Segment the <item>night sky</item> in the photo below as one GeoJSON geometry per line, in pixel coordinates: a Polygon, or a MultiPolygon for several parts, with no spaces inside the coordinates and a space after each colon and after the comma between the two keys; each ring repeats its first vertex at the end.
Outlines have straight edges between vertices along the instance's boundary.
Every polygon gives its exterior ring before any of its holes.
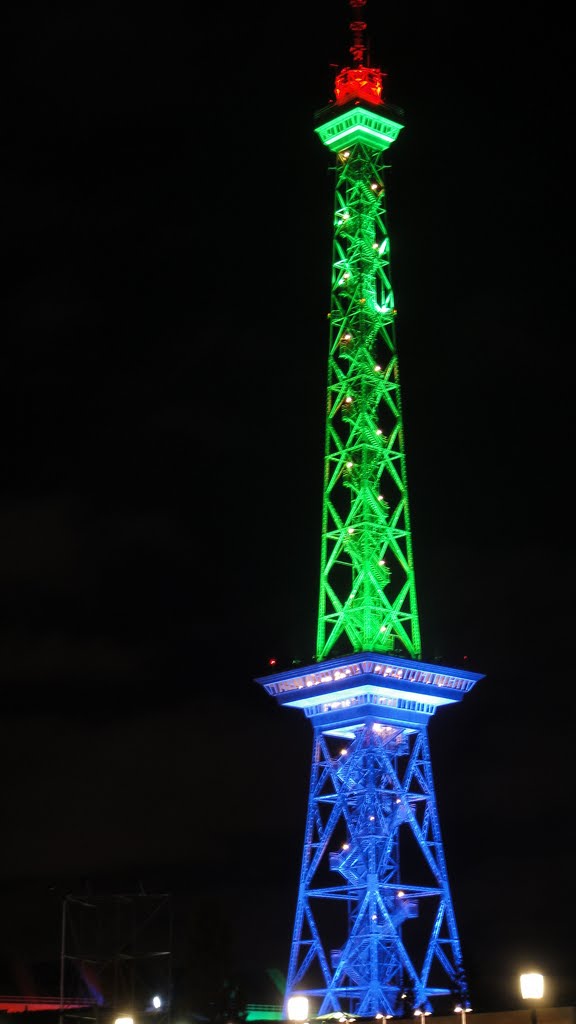
{"type": "MultiPolygon", "coordinates": [[[[9,76],[0,131],[2,188],[0,531],[0,673],[3,727],[0,748],[0,989],[30,992],[39,963],[59,960],[61,899],[72,890],[172,892],[176,909],[175,959],[183,963],[203,927],[225,937],[219,961],[224,974],[265,978],[249,999],[278,1002],[265,977],[268,967],[286,971],[302,846],[312,731],[303,715],[278,708],[255,682],[275,656],[281,665],[312,659],[316,624],[333,185],[329,155],[314,134],[314,113],[331,100],[335,66],[349,63],[349,9],[344,1],[245,6],[50,4],[41,10],[11,0],[0,13],[9,76]]],[[[386,97],[405,111],[405,127],[389,153],[388,200],[413,533],[424,657],[486,674],[461,705],[437,713],[429,731],[448,871],[474,1008],[518,1007],[517,974],[530,961],[549,976],[551,1003],[574,1003],[574,775],[573,310],[573,44],[564,7],[533,18],[521,4],[414,8],[370,0],[366,10],[372,61],[386,71],[386,97]]]]}

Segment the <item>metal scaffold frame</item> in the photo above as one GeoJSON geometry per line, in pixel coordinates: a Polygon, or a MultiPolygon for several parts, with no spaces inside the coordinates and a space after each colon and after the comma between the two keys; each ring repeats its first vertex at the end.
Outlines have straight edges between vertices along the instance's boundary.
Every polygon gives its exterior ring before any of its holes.
{"type": "Polygon", "coordinates": [[[170,1024],[172,993],[172,942],[173,920],[172,902],[170,894],[126,893],[95,894],[90,891],[84,894],[69,894],[63,898],[61,928],[60,984],[60,1024],[78,1017],[104,1024],[112,1024],[117,1016],[149,1017],[152,1024],[170,1024]],[[158,995],[160,1002],[156,1005],[154,1000],[158,995]],[[80,1013],[76,1006],[84,1007],[80,1013]]]}

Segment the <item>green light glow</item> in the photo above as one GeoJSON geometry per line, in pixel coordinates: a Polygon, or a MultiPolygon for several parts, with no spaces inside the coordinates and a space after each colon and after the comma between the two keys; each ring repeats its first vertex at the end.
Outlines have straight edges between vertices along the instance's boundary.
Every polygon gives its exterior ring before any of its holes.
{"type": "Polygon", "coordinates": [[[315,129],[324,145],[334,151],[338,151],[344,145],[351,145],[363,141],[369,143],[372,148],[382,151],[386,150],[396,139],[403,126],[381,115],[358,106],[353,108],[326,122],[315,129]]]}
{"type": "Polygon", "coordinates": [[[332,284],[329,346],[319,614],[316,655],[322,661],[336,646],[349,645],[353,651],[406,652],[410,658],[420,658],[420,639],[412,549],[397,350],[395,336],[395,307],[390,275],[390,242],[387,228],[382,154],[403,126],[357,107],[316,129],[323,143],[332,150],[339,139],[336,167],[332,284]],[[347,150],[340,150],[345,132],[347,150]]]}

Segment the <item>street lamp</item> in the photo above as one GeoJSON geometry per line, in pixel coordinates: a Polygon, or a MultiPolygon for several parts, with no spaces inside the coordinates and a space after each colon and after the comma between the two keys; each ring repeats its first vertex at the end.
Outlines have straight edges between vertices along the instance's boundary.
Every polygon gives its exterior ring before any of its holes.
{"type": "Polygon", "coordinates": [[[461,1024],[466,1024],[466,1020],[465,1015],[467,1013],[472,1012],[472,1007],[459,1002],[454,1008],[454,1012],[461,1014],[461,1024]]]}
{"type": "Polygon", "coordinates": [[[530,1016],[531,1024],[538,1024],[536,1009],[535,1005],[533,1001],[542,999],[544,992],[544,979],[543,975],[537,972],[528,972],[520,975],[520,988],[522,998],[531,1004],[531,1012],[530,1016]]]}
{"type": "Polygon", "coordinates": [[[416,1008],[413,1015],[420,1018],[420,1024],[424,1024],[424,1017],[431,1014],[430,1010],[420,1008],[416,1008]]]}
{"type": "Polygon", "coordinates": [[[307,997],[295,995],[289,998],[287,1005],[288,1017],[290,1021],[299,1023],[307,1021],[308,1015],[309,1005],[307,997]]]}

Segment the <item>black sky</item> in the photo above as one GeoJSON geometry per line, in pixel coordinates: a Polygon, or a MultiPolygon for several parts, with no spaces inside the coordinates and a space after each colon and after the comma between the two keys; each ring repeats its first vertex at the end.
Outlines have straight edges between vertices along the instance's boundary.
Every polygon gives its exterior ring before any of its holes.
{"type": "MultiPolygon", "coordinates": [[[[3,712],[0,961],[7,969],[59,955],[59,900],[71,888],[121,885],[178,893],[183,937],[194,928],[203,899],[230,932],[230,968],[286,967],[302,842],[311,739],[306,720],[277,708],[252,680],[266,672],[268,657],[309,659],[314,647],[320,528],[326,322],[329,300],[332,188],[328,157],[313,132],[313,113],[331,100],[334,66],[348,62],[348,5],[320,0],[310,9],[273,5],[229,10],[178,5],[5,5],[1,15],[9,75],[1,128],[2,232],[6,261],[2,279],[0,502],[0,672],[3,712]]],[[[464,703],[433,718],[430,736],[452,895],[477,1007],[517,1006],[516,975],[530,957],[554,979],[553,1001],[574,1001],[573,858],[568,837],[574,811],[573,584],[573,281],[572,40],[563,8],[532,19],[519,4],[414,9],[370,0],[367,13],[373,60],[387,72],[386,96],[405,111],[405,127],[390,154],[389,211],[416,565],[425,656],[487,673],[464,703]]]]}

